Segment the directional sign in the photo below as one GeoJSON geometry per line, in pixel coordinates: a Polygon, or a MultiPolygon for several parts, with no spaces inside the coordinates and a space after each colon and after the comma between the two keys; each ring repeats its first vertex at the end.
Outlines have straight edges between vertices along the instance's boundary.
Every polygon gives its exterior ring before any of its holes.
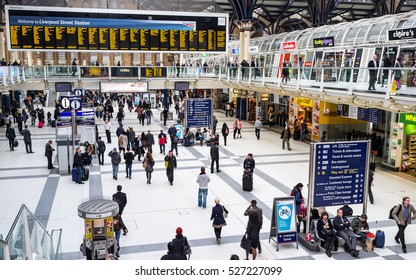
{"type": "Polygon", "coordinates": [[[314,162],[313,203],[313,207],[330,206],[349,204],[358,204],[363,203],[365,187],[367,182],[367,170],[369,147],[369,141],[359,141],[355,142],[335,142],[315,143],[313,158],[314,162]]]}
{"type": "Polygon", "coordinates": [[[77,110],[81,109],[81,101],[79,100],[72,100],[70,104],[71,109],[77,110]]]}
{"type": "Polygon", "coordinates": [[[83,96],[84,94],[84,90],[79,88],[77,88],[73,90],[74,94],[74,95],[79,96],[83,96]]]}
{"type": "Polygon", "coordinates": [[[62,97],[61,100],[61,104],[62,108],[67,109],[69,109],[70,105],[70,102],[68,97],[62,97]]]}
{"type": "Polygon", "coordinates": [[[212,127],[212,122],[213,104],[211,99],[204,99],[196,98],[194,99],[187,99],[186,113],[187,123],[187,127],[212,127]]]}
{"type": "Polygon", "coordinates": [[[69,96],[62,96],[61,99],[61,105],[64,110],[81,110],[82,108],[82,100],[81,96],[78,96],[73,95],[69,96]]]}

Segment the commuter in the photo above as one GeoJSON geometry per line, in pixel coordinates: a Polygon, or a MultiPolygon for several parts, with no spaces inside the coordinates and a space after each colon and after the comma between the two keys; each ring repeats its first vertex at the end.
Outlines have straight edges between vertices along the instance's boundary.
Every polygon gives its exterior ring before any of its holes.
{"type": "Polygon", "coordinates": [[[282,83],[288,83],[286,82],[290,81],[290,69],[291,65],[289,61],[290,60],[285,60],[283,63],[282,73],[283,77],[282,79],[282,83]]]}
{"type": "Polygon", "coordinates": [[[133,128],[134,127],[129,127],[129,129],[127,131],[127,136],[128,140],[127,147],[131,147],[131,150],[134,150],[134,144],[136,136],[136,134],[133,128]]]}
{"type": "Polygon", "coordinates": [[[398,231],[395,236],[395,240],[397,244],[401,244],[402,246],[403,253],[407,253],[407,249],[405,241],[405,231],[406,227],[410,224],[412,220],[416,219],[416,210],[414,206],[410,202],[410,198],[406,196],[402,198],[402,204],[395,206],[392,212],[392,216],[396,223],[398,227],[398,231]]]}
{"type": "Polygon", "coordinates": [[[73,162],[73,166],[76,170],[76,183],[79,184],[84,184],[82,181],[82,172],[83,164],[80,147],[77,147],[74,155],[73,162]]]}
{"type": "Polygon", "coordinates": [[[217,244],[221,244],[221,235],[222,227],[227,225],[225,218],[228,213],[229,213],[227,209],[222,205],[220,204],[220,200],[221,199],[217,198],[213,201],[215,202],[215,206],[212,208],[212,212],[210,220],[213,221],[214,232],[216,237],[216,240],[217,244]]]}
{"type": "MultiPolygon", "coordinates": [[[[248,217],[247,229],[248,239],[251,241],[253,250],[253,261],[256,257],[256,250],[258,247],[259,251],[259,255],[261,252],[261,246],[259,238],[260,233],[260,229],[262,228],[263,223],[263,219],[262,210],[261,208],[257,206],[257,202],[256,200],[252,200],[250,205],[243,214],[248,217]]],[[[248,259],[248,253],[250,252],[246,252],[247,257],[245,258],[248,259]]]]}
{"type": "Polygon", "coordinates": [[[250,152],[245,160],[244,159],[243,165],[243,169],[248,171],[252,173],[254,172],[255,164],[255,159],[254,161],[253,156],[250,152]]]}
{"type": "Polygon", "coordinates": [[[232,127],[233,129],[233,139],[236,139],[236,137],[238,130],[238,120],[236,119],[233,123],[232,127]]]}
{"type": "Polygon", "coordinates": [[[52,159],[53,153],[55,150],[52,146],[53,141],[51,140],[49,140],[45,146],[45,156],[47,157],[48,163],[48,169],[52,169],[55,167],[52,164],[52,159]]]}
{"type": "Polygon", "coordinates": [[[187,237],[183,235],[183,231],[181,227],[178,227],[176,230],[176,235],[174,239],[172,241],[175,245],[175,253],[176,253],[181,256],[186,260],[187,258],[186,254],[190,255],[190,246],[188,242],[187,237]]]}
{"type": "Polygon", "coordinates": [[[229,134],[229,129],[226,123],[224,122],[222,127],[221,132],[223,136],[224,140],[224,146],[226,146],[227,142],[227,138],[229,134]]]}
{"type": "Polygon", "coordinates": [[[107,120],[106,119],[104,126],[105,131],[107,140],[107,144],[111,144],[111,123],[107,120]]]}
{"type": "Polygon", "coordinates": [[[212,132],[215,136],[216,132],[216,128],[218,123],[218,119],[214,116],[216,115],[213,115],[213,121],[212,119],[213,127],[212,132]]]}
{"type": "Polygon", "coordinates": [[[21,113],[18,113],[17,117],[16,121],[17,120],[18,125],[18,129],[19,133],[22,131],[23,127],[23,118],[21,113]]]}
{"type": "Polygon", "coordinates": [[[402,76],[403,64],[401,61],[402,59],[399,57],[398,57],[394,65],[393,78],[395,80],[396,84],[396,90],[398,90],[402,87],[401,86],[400,80],[402,76]]]}
{"type": "Polygon", "coordinates": [[[290,144],[291,133],[289,127],[286,125],[284,129],[281,133],[282,144],[282,148],[284,151],[285,147],[285,144],[287,144],[288,150],[291,151],[290,144]]]}
{"type": "Polygon", "coordinates": [[[370,170],[369,169],[369,174],[368,191],[369,199],[371,204],[374,204],[374,197],[372,191],[373,182],[374,176],[374,171],[370,170]]]}
{"type": "Polygon", "coordinates": [[[123,221],[122,216],[124,209],[127,203],[127,197],[126,193],[122,192],[122,187],[121,185],[117,185],[117,192],[113,194],[112,199],[114,201],[119,205],[119,211],[118,213],[119,217],[120,225],[123,230],[123,235],[126,235],[128,232],[128,230],[126,226],[123,221]]]}
{"type": "Polygon", "coordinates": [[[179,138],[175,133],[172,138],[171,144],[171,148],[172,152],[174,149],[176,153],[176,156],[178,156],[178,148],[179,138]]]}
{"type": "Polygon", "coordinates": [[[169,242],[167,246],[168,247],[168,251],[167,254],[163,255],[161,258],[161,260],[186,260],[186,258],[183,254],[179,254],[175,252],[175,244],[172,240],[172,242],[169,242]]]}
{"type": "Polygon", "coordinates": [[[154,137],[150,130],[149,130],[147,134],[145,135],[146,139],[147,147],[148,151],[153,154],[152,146],[155,144],[154,137]]]}
{"type": "Polygon", "coordinates": [[[124,153],[124,157],[126,168],[126,178],[132,179],[131,178],[132,170],[132,166],[134,158],[134,154],[131,151],[130,147],[127,147],[127,152],[124,153]]]}
{"type": "Polygon", "coordinates": [[[359,256],[359,252],[356,249],[356,242],[357,240],[355,235],[350,229],[351,225],[349,221],[343,213],[343,211],[341,208],[337,210],[337,216],[334,218],[333,223],[334,228],[336,231],[336,235],[340,237],[345,240],[345,244],[344,246],[345,252],[350,253],[352,256],[357,257],[359,256]]]}
{"type": "Polygon", "coordinates": [[[116,133],[117,138],[119,138],[119,136],[125,133],[125,131],[123,127],[123,124],[119,124],[119,127],[117,128],[116,133]]]}
{"type": "Polygon", "coordinates": [[[382,62],[382,66],[384,69],[383,68],[382,82],[381,87],[384,87],[384,81],[387,80],[388,82],[389,73],[390,69],[393,65],[388,56],[386,55],[385,55],[382,62]]]}
{"type": "Polygon", "coordinates": [[[221,172],[221,170],[219,168],[219,151],[218,144],[217,142],[213,142],[210,149],[211,163],[211,173],[214,173],[214,162],[216,165],[216,172],[221,172]]]}
{"type": "Polygon", "coordinates": [[[255,134],[257,138],[258,141],[260,138],[260,130],[262,126],[262,122],[261,122],[259,117],[258,117],[254,124],[255,130],[255,134]]]}
{"type": "Polygon", "coordinates": [[[225,112],[225,116],[228,117],[229,113],[230,113],[231,107],[229,103],[226,104],[225,112]]]}
{"type": "Polygon", "coordinates": [[[303,121],[300,126],[301,128],[301,134],[300,139],[301,141],[305,141],[305,137],[308,133],[308,130],[306,120],[303,120],[303,121]]]}
{"type": "Polygon", "coordinates": [[[198,195],[198,207],[206,208],[206,203],[208,192],[208,184],[210,181],[210,177],[206,174],[204,166],[203,168],[202,166],[200,170],[201,170],[199,175],[198,176],[196,181],[199,186],[198,195]]]}
{"type": "Polygon", "coordinates": [[[167,125],[167,121],[168,117],[169,109],[165,107],[162,112],[163,118],[163,122],[165,126],[167,125]]]}
{"type": "Polygon", "coordinates": [[[300,223],[303,221],[304,226],[303,229],[304,234],[306,231],[306,222],[301,214],[301,208],[303,207],[304,203],[304,199],[302,194],[303,184],[301,183],[299,183],[293,188],[291,196],[292,194],[295,198],[295,203],[297,230],[298,234],[300,231],[300,223]]]}
{"type": "Polygon", "coordinates": [[[169,181],[171,186],[173,186],[174,174],[174,169],[178,168],[177,167],[176,157],[173,154],[172,150],[169,150],[168,155],[166,155],[164,159],[165,163],[166,173],[168,180],[169,181]]]}
{"type": "Polygon", "coordinates": [[[368,233],[369,229],[369,225],[367,221],[367,216],[366,214],[362,214],[357,218],[354,219],[351,224],[353,231],[356,235],[359,235],[362,242],[365,243],[365,242],[367,238],[366,233],[368,233]]]}
{"type": "Polygon", "coordinates": [[[98,137],[97,146],[98,146],[97,151],[99,163],[99,165],[104,165],[104,153],[106,149],[106,145],[105,144],[102,140],[101,136],[98,137]]]}
{"type": "Polygon", "coordinates": [[[112,151],[109,152],[108,156],[112,157],[111,158],[112,167],[113,175],[113,179],[117,180],[118,179],[118,175],[119,165],[121,161],[121,159],[120,155],[117,151],[117,149],[115,146],[112,151]]]}
{"type": "Polygon", "coordinates": [[[26,152],[29,153],[35,153],[32,150],[32,146],[31,133],[29,129],[28,130],[28,125],[25,125],[25,129],[23,129],[20,133],[23,137],[24,142],[25,144],[26,152]]]}
{"type": "Polygon", "coordinates": [[[342,207],[341,208],[342,212],[343,210],[343,215],[346,216],[352,216],[353,214],[353,209],[347,204],[346,204],[342,207]]]}
{"type": "Polygon", "coordinates": [[[77,59],[75,57],[72,62],[72,77],[74,77],[77,71],[77,61],[76,63],[77,59]]]}
{"type": "Polygon", "coordinates": [[[367,66],[369,71],[369,83],[368,90],[375,90],[375,84],[377,80],[377,74],[379,66],[378,56],[375,53],[373,56],[373,59],[369,61],[367,66]]]}
{"type": "Polygon", "coordinates": [[[158,140],[160,149],[160,153],[164,155],[165,155],[165,147],[167,140],[167,135],[163,132],[163,128],[161,131],[160,129],[160,132],[158,136],[158,140]]]}
{"type": "Polygon", "coordinates": [[[119,153],[121,154],[123,151],[123,156],[125,152],[127,147],[128,139],[126,133],[127,132],[125,132],[121,134],[118,139],[119,153]]]}
{"type": "Polygon", "coordinates": [[[120,223],[121,218],[120,214],[117,214],[117,215],[113,217],[113,225],[115,236],[117,243],[117,249],[115,253],[116,258],[118,258],[120,257],[119,253],[120,249],[120,244],[121,226],[121,221],[120,223]]]}
{"type": "Polygon", "coordinates": [[[144,168],[146,172],[147,184],[151,184],[151,179],[152,173],[154,170],[153,166],[155,165],[155,162],[153,158],[151,153],[149,152],[148,151],[145,158],[144,158],[142,163],[144,168]]]}
{"type": "Polygon", "coordinates": [[[239,138],[242,138],[241,131],[243,127],[243,125],[241,119],[238,119],[237,122],[237,139],[239,135],[239,138]]]}
{"type": "Polygon", "coordinates": [[[10,151],[14,151],[14,145],[15,139],[16,137],[15,130],[9,123],[7,126],[6,133],[6,137],[9,141],[9,145],[10,151]]]}
{"type": "Polygon", "coordinates": [[[338,239],[335,234],[334,228],[327,212],[323,211],[320,218],[317,224],[318,236],[324,240],[325,242],[325,251],[328,257],[331,257],[331,251],[334,250],[336,251],[338,247],[338,239]]]}
{"type": "Polygon", "coordinates": [[[94,152],[94,147],[87,141],[84,142],[84,147],[85,149],[83,157],[84,161],[83,160],[84,165],[92,165],[92,156],[94,152]]]}

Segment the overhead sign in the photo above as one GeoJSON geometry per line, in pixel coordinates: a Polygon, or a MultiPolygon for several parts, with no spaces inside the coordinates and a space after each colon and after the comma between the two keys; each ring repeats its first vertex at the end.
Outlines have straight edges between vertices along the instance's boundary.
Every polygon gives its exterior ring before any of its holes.
{"type": "Polygon", "coordinates": [[[297,48],[296,43],[296,41],[286,41],[288,42],[283,42],[282,45],[282,50],[293,50],[297,48]]]}
{"type": "Polygon", "coordinates": [[[314,168],[311,172],[314,172],[313,181],[313,207],[334,206],[348,204],[359,204],[364,202],[364,192],[367,181],[367,174],[370,145],[370,141],[357,141],[355,142],[336,142],[314,143],[312,159],[314,168]]]}
{"type": "Polygon", "coordinates": [[[416,37],[416,28],[401,28],[403,29],[388,30],[388,40],[391,41],[402,40],[415,39],[416,37]]]}
{"type": "Polygon", "coordinates": [[[213,105],[212,99],[194,98],[196,99],[187,99],[186,110],[186,115],[187,127],[212,127],[212,123],[213,105]]]}
{"type": "Polygon", "coordinates": [[[355,106],[344,104],[339,104],[337,110],[337,115],[340,116],[347,117],[359,120],[366,121],[378,124],[382,124],[383,122],[383,111],[382,109],[374,108],[363,108],[355,106]]]}
{"type": "Polygon", "coordinates": [[[314,48],[331,47],[335,46],[334,45],[334,38],[332,35],[331,37],[315,38],[314,37],[313,42],[314,48]]]}
{"type": "Polygon", "coordinates": [[[165,67],[140,67],[140,76],[143,77],[167,77],[167,68],[165,67]]]}
{"type": "Polygon", "coordinates": [[[57,9],[53,7],[27,6],[13,6],[5,5],[8,48],[12,50],[42,51],[59,50],[57,51],[79,50],[86,52],[108,51],[121,52],[141,51],[162,52],[227,52],[229,13],[203,13],[160,11],[93,9],[61,7],[57,9]]]}
{"type": "Polygon", "coordinates": [[[239,55],[240,53],[240,48],[232,48],[231,50],[231,54],[234,55],[239,55]]]}
{"type": "Polygon", "coordinates": [[[147,82],[123,82],[125,83],[117,82],[101,82],[100,84],[100,88],[102,93],[136,93],[147,92],[148,90],[148,86],[147,82]]]}
{"type": "Polygon", "coordinates": [[[313,100],[308,98],[295,98],[295,103],[300,106],[312,107],[313,105],[313,100]]]}
{"type": "Polygon", "coordinates": [[[73,89],[73,91],[74,95],[79,96],[83,96],[84,94],[84,90],[79,88],[75,88],[77,89],[73,89]]]}
{"type": "Polygon", "coordinates": [[[258,46],[252,46],[250,47],[249,48],[249,54],[258,53],[258,46]]]}
{"type": "Polygon", "coordinates": [[[62,96],[61,99],[61,105],[64,110],[81,110],[82,108],[82,98],[79,96],[72,95],[70,96],[62,96]]]}

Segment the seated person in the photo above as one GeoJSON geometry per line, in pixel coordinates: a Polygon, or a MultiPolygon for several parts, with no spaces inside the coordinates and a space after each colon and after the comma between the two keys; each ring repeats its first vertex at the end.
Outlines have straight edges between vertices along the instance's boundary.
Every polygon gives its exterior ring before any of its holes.
{"type": "Polygon", "coordinates": [[[356,249],[356,242],[357,240],[355,235],[351,229],[350,228],[351,224],[343,213],[343,211],[341,208],[337,210],[337,216],[334,218],[333,223],[334,228],[336,231],[337,236],[338,236],[345,240],[345,244],[344,247],[345,251],[349,253],[354,257],[358,257],[359,253],[356,249]]]}
{"type": "Polygon", "coordinates": [[[204,141],[203,136],[203,135],[200,128],[198,128],[196,133],[195,135],[195,139],[196,141],[200,141],[201,147],[203,142],[204,141]]]}
{"type": "Polygon", "coordinates": [[[207,128],[204,128],[203,133],[202,131],[203,137],[203,138],[205,141],[209,141],[211,137],[210,136],[209,132],[208,132],[207,128]]]}
{"type": "Polygon", "coordinates": [[[346,204],[342,207],[341,208],[343,211],[343,215],[346,216],[351,216],[353,215],[353,211],[351,207],[348,207],[350,206],[346,204]]]}
{"type": "Polygon", "coordinates": [[[87,141],[84,142],[85,154],[84,152],[85,156],[84,155],[85,160],[84,165],[91,165],[92,163],[92,156],[94,152],[94,147],[87,141]]]}
{"type": "Polygon", "coordinates": [[[360,217],[356,218],[352,221],[352,228],[355,234],[360,235],[360,238],[363,243],[365,243],[367,236],[366,238],[366,233],[368,233],[369,227],[368,223],[367,222],[367,216],[366,214],[362,214],[360,217]]]}
{"type": "Polygon", "coordinates": [[[322,212],[322,214],[318,221],[317,225],[318,235],[321,239],[325,240],[325,250],[328,257],[331,257],[331,251],[334,250],[336,251],[338,248],[338,239],[335,235],[335,232],[332,224],[328,214],[327,212],[322,212]]]}

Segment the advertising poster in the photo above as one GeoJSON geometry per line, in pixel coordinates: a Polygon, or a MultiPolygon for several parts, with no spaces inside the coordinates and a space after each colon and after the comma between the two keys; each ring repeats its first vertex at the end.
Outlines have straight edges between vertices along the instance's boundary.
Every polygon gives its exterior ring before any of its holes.
{"type": "Polygon", "coordinates": [[[176,134],[181,141],[183,138],[183,125],[181,124],[174,124],[174,126],[177,132],[176,133],[176,134]]]}
{"type": "Polygon", "coordinates": [[[276,202],[276,206],[277,232],[280,233],[291,232],[296,231],[296,227],[294,202],[293,198],[288,198],[290,199],[282,201],[278,201],[276,202]]]}
{"type": "Polygon", "coordinates": [[[311,140],[314,141],[319,141],[320,139],[319,135],[320,133],[320,125],[319,127],[320,119],[320,112],[319,108],[320,104],[320,101],[314,101],[312,113],[312,126],[311,133],[312,135],[311,140]]]}

